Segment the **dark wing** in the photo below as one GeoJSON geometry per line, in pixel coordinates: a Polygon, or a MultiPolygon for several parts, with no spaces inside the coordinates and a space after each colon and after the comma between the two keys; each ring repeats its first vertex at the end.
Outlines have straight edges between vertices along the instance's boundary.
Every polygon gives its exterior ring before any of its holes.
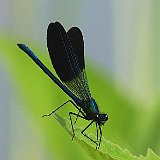
{"type": "Polygon", "coordinates": [[[84,42],[82,33],[79,28],[75,27],[72,27],[67,33],[71,42],[72,46],[74,50],[74,52],[76,55],[81,69],[85,69],[84,53],[84,42]]]}
{"type": "Polygon", "coordinates": [[[76,76],[82,71],[82,69],[77,61],[76,62],[77,58],[76,55],[74,53],[73,46],[72,48],[71,43],[67,34],[63,27],[59,22],[54,22],[56,23],[52,23],[48,26],[47,35],[47,45],[50,57],[54,68],[59,77],[63,82],[71,80],[76,76]]]}
{"type": "Polygon", "coordinates": [[[81,32],[78,28],[74,27],[70,29],[67,34],[63,27],[59,22],[54,22],[56,23],[50,23],[48,27],[47,34],[47,45],[50,57],[54,68],[61,81],[65,83],[70,90],[74,92],[74,94],[75,94],[82,99],[88,99],[90,96],[90,92],[88,86],[87,80],[84,68],[84,46],[83,37],[81,32]]]}

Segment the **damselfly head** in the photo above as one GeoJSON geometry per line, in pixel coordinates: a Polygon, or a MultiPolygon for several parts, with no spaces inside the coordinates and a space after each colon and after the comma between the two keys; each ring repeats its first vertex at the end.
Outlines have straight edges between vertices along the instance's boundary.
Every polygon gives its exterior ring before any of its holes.
{"type": "Polygon", "coordinates": [[[106,114],[97,114],[96,117],[96,121],[100,126],[103,125],[104,125],[104,124],[108,119],[108,115],[106,114]]]}

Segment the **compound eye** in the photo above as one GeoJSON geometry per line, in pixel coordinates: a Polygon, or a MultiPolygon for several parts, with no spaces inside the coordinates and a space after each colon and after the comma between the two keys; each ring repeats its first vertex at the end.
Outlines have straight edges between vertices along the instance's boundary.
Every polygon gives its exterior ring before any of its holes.
{"type": "Polygon", "coordinates": [[[97,113],[96,117],[98,118],[99,116],[97,113]]]}

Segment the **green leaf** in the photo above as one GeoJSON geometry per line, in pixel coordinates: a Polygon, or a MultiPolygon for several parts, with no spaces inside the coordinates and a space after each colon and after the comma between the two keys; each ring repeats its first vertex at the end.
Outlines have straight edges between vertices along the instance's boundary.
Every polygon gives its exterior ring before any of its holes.
{"type": "Polygon", "coordinates": [[[152,151],[153,150],[149,148],[147,153],[146,157],[142,156],[140,156],[140,160],[160,160],[160,158],[152,151]]]}
{"type": "MultiPolygon", "coordinates": [[[[149,148],[146,157],[142,156],[138,157],[130,153],[127,149],[123,149],[121,148],[117,145],[107,140],[103,137],[103,140],[99,150],[96,150],[94,144],[89,140],[82,135],[81,132],[82,129],[76,126],[74,126],[75,131],[75,135],[74,140],[87,152],[91,159],[96,160],[159,160],[159,157],[150,149],[149,148]]],[[[53,113],[54,118],[61,124],[68,133],[72,136],[72,132],[69,120],[65,119],[67,118],[62,118],[62,117],[55,113],[54,115],[53,113]]],[[[96,140],[96,136],[89,134],[90,137],[94,137],[96,140]]]]}

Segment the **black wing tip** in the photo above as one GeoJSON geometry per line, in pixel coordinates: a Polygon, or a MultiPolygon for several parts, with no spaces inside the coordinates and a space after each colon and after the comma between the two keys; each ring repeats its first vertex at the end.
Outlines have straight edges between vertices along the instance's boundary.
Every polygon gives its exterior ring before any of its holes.
{"type": "Polygon", "coordinates": [[[52,22],[48,25],[56,24],[60,24],[60,22],[56,21],[54,22],[52,22]]]}
{"type": "Polygon", "coordinates": [[[72,36],[73,37],[77,36],[77,38],[82,40],[83,42],[83,35],[80,29],[81,28],[75,27],[70,28],[67,32],[67,33],[71,39],[72,36]]]}
{"type": "Polygon", "coordinates": [[[57,21],[55,22],[51,22],[48,26],[48,28],[52,27],[56,27],[54,26],[59,27],[59,26],[63,27],[61,23],[57,21]]]}
{"type": "MultiPolygon", "coordinates": [[[[65,29],[64,28],[63,25],[59,22],[57,20],[56,22],[52,22],[48,25],[48,29],[50,29],[54,27],[61,28],[65,29]]],[[[68,30],[69,32],[70,30],[74,32],[78,32],[77,31],[81,33],[82,34],[81,30],[79,30],[81,29],[77,27],[73,27],[68,30]]]]}
{"type": "Polygon", "coordinates": [[[52,22],[48,25],[47,34],[47,38],[48,36],[48,35],[52,34],[54,31],[61,27],[64,27],[58,22],[52,22]]]}
{"type": "Polygon", "coordinates": [[[69,29],[68,32],[70,31],[74,31],[77,32],[78,31],[82,33],[80,29],[81,28],[75,27],[73,27],[69,29]]]}
{"type": "Polygon", "coordinates": [[[53,22],[48,25],[47,34],[47,46],[50,46],[48,44],[52,42],[53,38],[53,36],[55,36],[57,34],[62,34],[60,33],[65,34],[66,34],[66,32],[64,28],[61,24],[61,22],[60,24],[57,20],[54,24],[53,22]]]}

